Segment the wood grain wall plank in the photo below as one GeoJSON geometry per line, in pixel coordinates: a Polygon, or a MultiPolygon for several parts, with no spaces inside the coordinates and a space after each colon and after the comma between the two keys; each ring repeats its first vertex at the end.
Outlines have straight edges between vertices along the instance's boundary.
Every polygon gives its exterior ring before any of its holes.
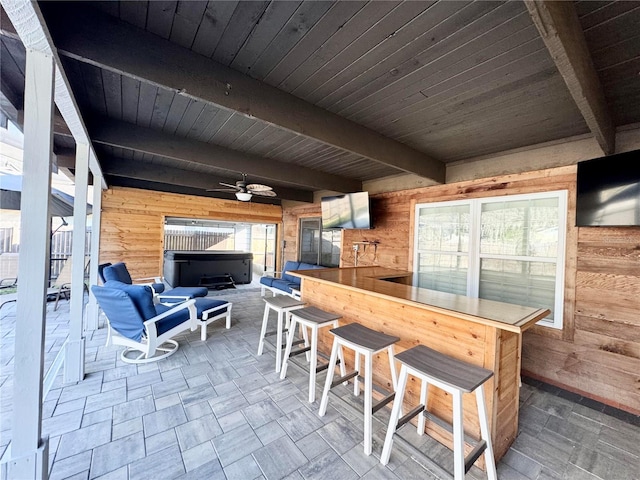
{"type": "MultiPolygon", "coordinates": [[[[372,195],[374,228],[370,230],[343,230],[342,235],[342,266],[353,266],[353,253],[350,247],[354,241],[380,240],[375,256],[368,250],[358,258],[359,265],[378,265],[405,270],[412,262],[412,211],[416,203],[444,201],[567,189],[568,193],[568,218],[565,281],[564,328],[560,330],[535,326],[523,334],[522,368],[525,373],[625,410],[640,413],[640,395],[637,390],[640,379],[640,270],[640,228],[575,228],[576,165],[549,169],[372,195]]],[[[319,202],[311,205],[287,206],[283,214],[286,260],[297,260],[297,237],[300,219],[321,215],[319,202]]],[[[513,421],[505,412],[499,421],[513,421]]],[[[505,352],[504,361],[508,363],[509,355],[505,352]]]]}

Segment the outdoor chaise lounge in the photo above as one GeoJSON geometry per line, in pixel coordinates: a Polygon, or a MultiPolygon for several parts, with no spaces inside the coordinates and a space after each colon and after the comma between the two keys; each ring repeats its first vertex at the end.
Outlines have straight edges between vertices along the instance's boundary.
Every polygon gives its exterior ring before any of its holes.
{"type": "MultiPolygon", "coordinates": [[[[49,288],[48,287],[46,294],[48,298],[50,296],[55,298],[54,311],[57,310],[59,301],[63,297],[67,300],[70,298],[71,286],[72,260],[70,256],[65,262],[58,276],[49,288]]],[[[85,256],[84,263],[84,269],[86,273],[90,257],[85,256]]],[[[88,287],[84,283],[84,289],[88,294],[88,287]]]]}

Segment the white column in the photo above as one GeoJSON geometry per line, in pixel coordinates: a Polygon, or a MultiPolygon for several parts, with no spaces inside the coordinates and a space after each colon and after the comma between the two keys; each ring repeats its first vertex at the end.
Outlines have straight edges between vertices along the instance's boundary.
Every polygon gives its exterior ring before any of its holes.
{"type": "MultiPolygon", "coordinates": [[[[92,223],[91,234],[91,259],[89,275],[89,283],[90,287],[98,283],[99,250],[101,222],[102,177],[99,173],[92,171],[94,180],[93,181],[92,223]]],[[[98,330],[99,309],[96,300],[90,288],[89,301],[85,318],[86,326],[86,331],[98,330]]],[[[94,157],[93,150],[90,157],[94,157]]]]}
{"type": "Polygon", "coordinates": [[[69,336],[65,346],[65,355],[63,379],[64,384],[82,381],[84,376],[85,339],[83,335],[84,293],[84,282],[86,235],[87,199],[90,152],[90,145],[79,143],[76,146],[74,212],[72,254],[72,274],[69,336]]]}
{"type": "Polygon", "coordinates": [[[23,181],[21,203],[21,241],[19,261],[19,282],[16,314],[13,400],[11,457],[8,463],[7,477],[11,479],[48,479],[48,438],[41,438],[46,306],[45,298],[49,274],[50,221],[49,202],[51,183],[51,165],[50,161],[53,141],[52,130],[54,83],[54,62],[52,56],[27,48],[25,75],[25,102],[23,181]]]}

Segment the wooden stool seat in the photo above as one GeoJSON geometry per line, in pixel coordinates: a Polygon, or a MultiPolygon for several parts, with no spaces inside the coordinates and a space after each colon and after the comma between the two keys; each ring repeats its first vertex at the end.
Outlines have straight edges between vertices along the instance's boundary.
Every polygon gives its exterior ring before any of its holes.
{"type": "Polygon", "coordinates": [[[336,320],[340,319],[342,315],[330,313],[313,306],[309,306],[299,310],[295,311],[295,316],[305,321],[314,323],[318,324],[322,324],[336,320]]]}
{"type": "Polygon", "coordinates": [[[357,323],[353,323],[329,330],[334,336],[328,372],[320,405],[319,416],[325,416],[327,406],[329,390],[354,377],[354,395],[358,396],[360,392],[360,382],[359,378],[361,355],[365,358],[364,379],[365,390],[364,395],[364,451],[366,455],[370,455],[372,450],[372,415],[394,399],[397,385],[397,377],[394,365],[393,345],[400,340],[399,337],[389,335],[376,331],[357,323]],[[373,384],[372,380],[373,364],[373,355],[385,349],[388,351],[392,382],[394,391],[390,393],[373,405],[373,384]],[[355,353],[355,368],[353,372],[345,374],[333,381],[333,372],[338,356],[342,356],[342,346],[352,349],[355,353]]]}
{"type": "MultiPolygon", "coordinates": [[[[280,378],[284,379],[286,375],[288,363],[290,358],[303,353],[307,353],[309,363],[309,403],[315,402],[316,378],[316,374],[328,368],[329,363],[318,366],[318,330],[323,327],[330,326],[337,328],[340,315],[325,311],[313,306],[309,306],[291,312],[291,322],[288,332],[283,364],[281,371],[280,378]],[[303,334],[305,346],[296,350],[292,351],[292,347],[294,343],[294,336],[297,326],[301,327],[303,334]],[[307,333],[307,329],[311,329],[311,340],[309,345],[307,333]]],[[[344,367],[344,361],[341,355],[339,364],[341,372],[341,376],[345,374],[344,367]]]]}
{"type": "Polygon", "coordinates": [[[493,376],[493,372],[483,368],[448,356],[422,345],[418,345],[402,352],[394,357],[401,363],[401,368],[396,397],[393,407],[380,460],[383,465],[388,464],[394,437],[397,430],[407,423],[415,416],[419,414],[417,433],[423,436],[425,428],[425,420],[427,416],[437,418],[427,411],[427,396],[429,383],[452,394],[453,403],[453,425],[450,431],[453,433],[454,472],[455,480],[462,480],[475,461],[484,453],[489,480],[497,480],[497,476],[486,409],[483,384],[493,376]],[[464,438],[462,394],[475,391],[481,434],[481,438],[466,459],[464,455],[464,438]],[[401,406],[409,374],[421,380],[420,405],[401,417],[401,406]]]}
{"type": "Polygon", "coordinates": [[[260,356],[263,352],[265,337],[273,335],[277,335],[276,344],[276,362],[275,371],[280,373],[282,358],[282,335],[285,330],[283,324],[286,320],[287,327],[290,321],[290,313],[295,310],[303,308],[306,304],[300,300],[284,295],[279,295],[272,297],[264,297],[265,307],[257,355],[260,356]],[[276,330],[267,332],[267,327],[270,310],[274,310],[277,314],[277,326],[276,330]]]}
{"type": "Polygon", "coordinates": [[[395,355],[396,360],[421,372],[425,375],[435,378],[448,385],[468,393],[472,392],[486,381],[493,376],[493,372],[489,370],[459,360],[441,353],[422,345],[419,345],[395,355]]]}
{"type": "Polygon", "coordinates": [[[399,337],[388,335],[368,328],[358,323],[353,323],[331,330],[331,333],[339,337],[345,342],[349,342],[368,350],[377,352],[399,341],[399,337]]]}

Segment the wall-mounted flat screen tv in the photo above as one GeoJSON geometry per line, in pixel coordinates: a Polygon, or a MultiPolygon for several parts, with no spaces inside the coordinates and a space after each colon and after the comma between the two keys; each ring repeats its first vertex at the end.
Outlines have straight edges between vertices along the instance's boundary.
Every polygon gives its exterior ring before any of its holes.
{"type": "Polygon", "coordinates": [[[322,224],[322,229],[371,229],[370,201],[368,192],[356,192],[338,196],[324,197],[321,198],[322,224]]]}
{"type": "Polygon", "coordinates": [[[640,226],[640,150],[633,151],[581,162],[577,166],[577,187],[576,226],[640,226]]]}

